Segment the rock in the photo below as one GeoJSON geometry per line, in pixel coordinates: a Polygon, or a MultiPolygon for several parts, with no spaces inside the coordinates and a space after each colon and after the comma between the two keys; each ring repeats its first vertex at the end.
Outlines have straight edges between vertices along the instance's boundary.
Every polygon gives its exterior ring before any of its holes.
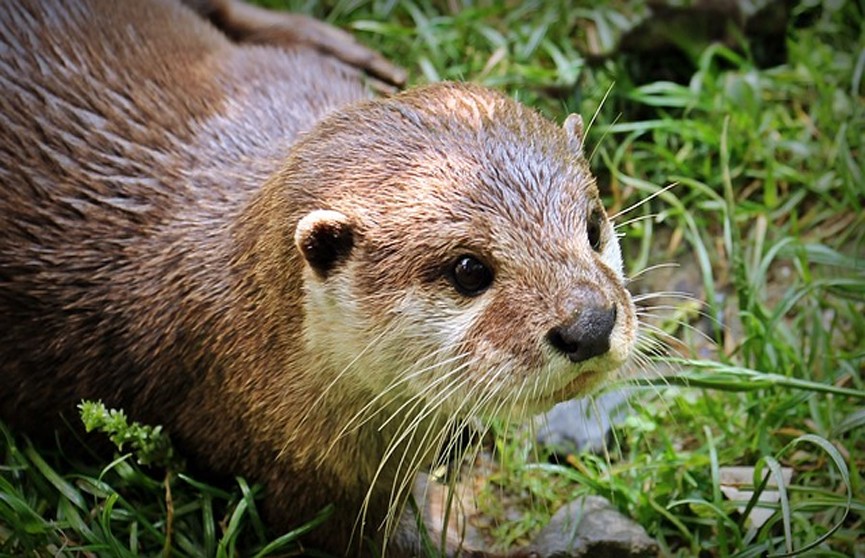
{"type": "Polygon", "coordinates": [[[639,524],[615,510],[609,501],[599,496],[586,496],[569,503],[558,510],[549,523],[536,537],[530,548],[543,558],[633,558],[656,557],[660,549],[657,544],[639,524]]]}
{"type": "MultiPolygon", "coordinates": [[[[687,84],[696,68],[697,55],[710,45],[719,43],[738,52],[743,52],[762,69],[786,63],[787,57],[786,41],[788,24],[793,18],[795,4],[787,0],[650,0],[646,2],[617,3],[618,9],[610,16],[586,19],[578,29],[576,47],[587,59],[589,63],[597,65],[613,57],[624,63],[631,80],[637,84],[665,81],[687,84]]],[[[795,11],[807,14],[820,8],[803,6],[795,11]]]]}
{"type": "Polygon", "coordinates": [[[594,405],[589,398],[563,402],[557,405],[547,413],[536,420],[537,441],[560,455],[575,454],[585,450],[600,454],[607,444],[611,427],[625,416],[623,410],[629,396],[627,390],[615,390],[594,398],[594,405]]]}

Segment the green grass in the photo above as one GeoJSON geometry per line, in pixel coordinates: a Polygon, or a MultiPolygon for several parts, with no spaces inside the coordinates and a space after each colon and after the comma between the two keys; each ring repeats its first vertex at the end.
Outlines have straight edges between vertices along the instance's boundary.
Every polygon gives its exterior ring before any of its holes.
{"type": "MultiPolygon", "coordinates": [[[[671,556],[763,556],[810,548],[808,555],[849,556],[865,554],[865,427],[865,48],[865,5],[856,1],[800,4],[793,12],[810,16],[807,26],[789,29],[787,64],[759,70],[747,54],[719,46],[691,45],[694,72],[687,84],[653,82],[635,86],[625,69],[633,62],[615,58],[589,67],[577,52],[591,29],[607,41],[640,11],[628,4],[575,10],[565,2],[518,2],[515,9],[480,1],[455,14],[429,2],[392,1],[287,4],[344,26],[409,70],[414,84],[436,79],[472,80],[504,90],[560,122],[570,110],[594,119],[587,142],[592,166],[604,187],[611,213],[616,213],[674,183],[673,187],[618,218],[630,274],[664,263],[678,262],[694,299],[646,299],[644,306],[676,306],[649,310],[649,321],[674,354],[645,378],[621,382],[644,385],[607,455],[573,455],[563,465],[549,465],[518,438],[496,443],[505,467],[493,476],[489,494],[506,493],[525,503],[526,513],[514,520],[496,497],[480,498],[501,541],[528,541],[559,504],[583,493],[602,494],[645,527],[671,556]],[[750,503],[725,500],[718,478],[723,467],[744,464],[776,475],[783,465],[795,473],[773,517],[761,528],[750,528],[736,508],[750,503]]],[[[184,475],[139,467],[127,457],[93,470],[74,465],[48,448],[35,448],[4,430],[0,474],[0,553],[37,556],[86,551],[102,555],[158,554],[168,547],[174,556],[252,555],[266,549],[269,539],[255,511],[254,490],[238,479],[233,486],[215,488],[184,475]]],[[[634,279],[634,293],[680,289],[666,270],[650,270],[634,279]]],[[[285,551],[295,547],[293,533],[275,543],[285,551]]]]}
{"type": "MultiPolygon", "coordinates": [[[[271,540],[257,512],[256,501],[259,490],[240,478],[230,487],[213,486],[176,471],[184,468],[171,458],[168,467],[147,468],[139,460],[139,455],[153,456],[147,449],[141,454],[124,453],[99,469],[75,459],[68,459],[52,449],[36,448],[26,440],[17,439],[0,423],[5,458],[0,469],[0,556],[139,556],[168,555],[181,557],[208,556],[262,556],[298,549],[298,538],[327,519],[330,510],[324,509],[307,524],[271,540]]],[[[147,435],[164,449],[166,438],[147,435]]]]}

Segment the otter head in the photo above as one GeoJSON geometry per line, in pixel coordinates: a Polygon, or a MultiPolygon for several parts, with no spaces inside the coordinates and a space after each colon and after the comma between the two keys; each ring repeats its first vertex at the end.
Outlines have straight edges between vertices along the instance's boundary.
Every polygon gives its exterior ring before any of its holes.
{"type": "Polygon", "coordinates": [[[355,106],[325,120],[297,146],[283,179],[310,189],[294,202],[301,210],[295,229],[295,244],[305,263],[305,328],[307,345],[342,381],[384,397],[407,398],[450,413],[521,414],[542,410],[558,401],[584,394],[607,378],[630,356],[636,337],[635,309],[625,284],[618,242],[583,154],[583,121],[574,114],[560,127],[502,95],[471,85],[439,84],[355,106]]]}

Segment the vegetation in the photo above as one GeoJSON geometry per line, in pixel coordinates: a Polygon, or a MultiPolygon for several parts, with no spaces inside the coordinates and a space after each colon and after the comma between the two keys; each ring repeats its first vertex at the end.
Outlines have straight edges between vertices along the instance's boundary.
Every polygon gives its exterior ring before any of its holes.
{"type": "MultiPolygon", "coordinates": [[[[865,5],[858,1],[804,1],[793,8],[786,37],[787,61],[761,69],[743,36],[725,46],[695,37],[676,38],[683,55],[676,81],[635,78],[633,68],[653,58],[617,53],[589,65],[580,53],[584,44],[609,43],[642,16],[642,6],[628,3],[573,9],[568,2],[491,3],[454,0],[445,7],[418,0],[378,0],[371,3],[347,0],[323,6],[308,1],[279,4],[341,24],[409,70],[414,83],[440,79],[471,80],[505,90],[560,122],[569,111],[594,118],[587,138],[592,163],[616,220],[645,323],[644,356],[620,386],[637,386],[634,403],[605,455],[578,454],[551,465],[518,435],[495,444],[506,465],[492,477],[489,490],[524,502],[526,511],[516,520],[492,498],[480,498],[501,542],[526,542],[559,504],[584,493],[604,495],[657,539],[665,556],[862,555],[865,551],[865,428],[865,101],[865,5]],[[757,493],[772,489],[764,478],[784,487],[783,470],[792,469],[792,478],[773,504],[724,497],[723,470],[733,465],[752,467],[757,493]],[[746,519],[753,507],[769,508],[774,514],[761,525],[746,519]]],[[[176,556],[251,555],[294,549],[299,533],[326,519],[326,510],[310,524],[271,542],[256,512],[255,491],[240,478],[232,488],[215,488],[189,477],[175,466],[165,470],[140,466],[126,454],[99,470],[89,469],[3,430],[0,475],[0,553],[39,556],[52,554],[149,555],[167,551],[176,556]]]]}

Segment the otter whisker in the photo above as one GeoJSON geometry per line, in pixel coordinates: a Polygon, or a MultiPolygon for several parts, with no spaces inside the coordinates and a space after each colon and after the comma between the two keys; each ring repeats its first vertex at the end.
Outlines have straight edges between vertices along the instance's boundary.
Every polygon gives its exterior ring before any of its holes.
{"type": "Polygon", "coordinates": [[[658,311],[671,312],[679,311],[679,307],[665,304],[659,304],[657,305],[641,305],[637,307],[636,314],[639,318],[660,319],[664,319],[668,316],[658,311]]]}
{"type": "MultiPolygon", "coordinates": [[[[463,395],[454,409],[448,413],[454,418],[447,418],[439,424],[440,428],[431,447],[437,447],[439,454],[433,464],[440,464],[454,448],[459,439],[455,434],[448,439],[449,433],[460,432],[467,427],[472,415],[472,409],[466,410],[464,406],[472,401],[474,392],[480,388],[480,384],[474,382],[463,395]]],[[[440,406],[442,401],[441,397],[428,400],[428,407],[432,410],[437,410],[440,406]]],[[[413,466],[418,467],[423,455],[417,450],[413,459],[413,466]]],[[[466,378],[462,385],[471,384],[470,378],[466,378]]],[[[482,394],[477,400],[482,401],[484,397],[482,394]]],[[[406,483],[411,479],[407,479],[403,482],[406,483]]]]}
{"type": "MultiPolygon", "coordinates": [[[[397,416],[401,414],[404,418],[396,430],[397,434],[390,439],[387,449],[383,455],[374,477],[377,478],[385,464],[403,441],[434,411],[424,396],[428,393],[425,391],[413,396],[403,403],[379,426],[379,430],[384,429],[397,416]],[[416,408],[423,403],[427,403],[420,413],[415,413],[416,408]]],[[[426,389],[434,389],[437,384],[446,382],[453,376],[457,375],[474,362],[468,361],[450,371],[426,389]]],[[[450,386],[450,391],[438,395],[442,400],[447,394],[459,389],[468,379],[464,378],[450,386]]]]}
{"type": "Polygon", "coordinates": [[[624,236],[624,233],[619,233],[620,229],[622,229],[630,225],[640,222],[657,218],[660,214],[654,213],[651,214],[643,215],[636,217],[614,224],[613,228],[616,232],[618,236],[624,236]]]}
{"type": "MultiPolygon", "coordinates": [[[[585,134],[588,134],[595,122],[602,108],[605,104],[614,87],[615,83],[613,81],[609,86],[601,99],[586,128],[585,134]]],[[[608,129],[603,132],[599,141],[595,145],[588,158],[589,161],[592,161],[597,151],[609,132],[609,126],[608,129]]],[[[620,119],[621,114],[617,114],[613,121],[613,125],[620,119]]]]}
{"type": "Polygon", "coordinates": [[[690,293],[681,291],[655,291],[655,292],[633,295],[632,294],[632,299],[636,305],[647,300],[651,300],[661,298],[670,298],[693,302],[697,302],[703,305],[703,302],[690,293]]]}
{"type": "Polygon", "coordinates": [[[670,349],[665,343],[652,339],[638,338],[637,342],[639,347],[644,354],[640,357],[647,359],[644,363],[649,364],[649,359],[667,356],[670,349]]]}
{"type": "MultiPolygon", "coordinates": [[[[478,361],[478,358],[461,364],[448,372],[432,381],[431,385],[425,386],[425,390],[417,393],[409,398],[398,407],[379,427],[379,429],[385,428],[394,418],[404,411],[407,406],[412,405],[409,410],[413,411],[418,403],[421,402],[428,392],[434,389],[440,384],[446,384],[454,376],[459,374],[465,369],[478,361]]],[[[462,383],[458,383],[453,385],[448,393],[452,393],[461,387],[462,383]]],[[[468,381],[466,378],[460,382],[468,381]]]]}
{"type": "MultiPolygon", "coordinates": [[[[476,386],[472,385],[471,376],[465,375],[459,381],[450,386],[450,389],[441,391],[434,394],[431,398],[429,392],[435,390],[436,384],[432,384],[416,397],[423,397],[424,405],[421,412],[415,417],[414,421],[407,426],[407,428],[413,428],[422,421],[427,416],[436,412],[440,412],[441,405],[454,394],[462,390],[465,385],[471,386],[463,398],[463,402],[472,393],[476,386]]],[[[462,402],[453,410],[449,409],[449,414],[457,415],[461,407],[462,402]]],[[[469,365],[474,364],[471,361],[464,364],[469,365]]],[[[454,370],[461,372],[461,369],[454,370]]]]}
{"type": "Polygon", "coordinates": [[[646,355],[660,357],[665,356],[669,351],[676,352],[675,348],[669,341],[676,341],[672,336],[665,331],[651,324],[641,324],[641,332],[638,334],[635,346],[641,350],[646,355]]]}
{"type": "MultiPolygon", "coordinates": [[[[358,518],[359,524],[364,524],[372,496],[382,472],[394,454],[399,448],[405,446],[402,456],[395,466],[395,479],[402,477],[413,478],[415,470],[411,475],[399,475],[403,470],[407,450],[413,445],[419,450],[423,449],[428,434],[431,430],[435,421],[429,421],[427,432],[420,444],[412,443],[414,439],[418,428],[432,412],[428,403],[420,412],[415,412],[418,406],[422,404],[424,400],[421,393],[414,396],[404,403],[385,420],[385,424],[389,423],[398,414],[403,413],[403,420],[390,438],[371,481],[363,501],[358,518]],[[413,415],[417,420],[406,423],[413,415]],[[410,403],[411,407],[405,411],[405,406],[410,403]]],[[[405,488],[405,484],[398,487],[392,484],[389,500],[388,512],[383,519],[385,531],[389,528],[397,511],[393,509],[393,502],[401,501],[397,496],[401,495],[405,488]]],[[[457,374],[471,363],[464,363],[443,376],[440,381],[445,382],[452,376],[457,374]]],[[[409,469],[415,467],[414,458],[409,469]]],[[[383,426],[378,429],[382,430],[383,426]]]]}
{"type": "MultiPolygon", "coordinates": [[[[349,433],[357,431],[378,414],[383,412],[399,395],[391,393],[396,388],[418,378],[428,371],[433,370],[439,367],[444,367],[465,358],[465,355],[456,355],[430,365],[397,377],[383,390],[369,401],[349,419],[336,435],[334,442],[349,433]],[[388,395],[393,396],[383,405],[376,405],[388,395]],[[374,411],[368,415],[370,410],[374,411]]],[[[440,376],[438,381],[446,381],[449,376],[440,376]]],[[[447,348],[442,348],[434,352],[439,353],[445,352],[447,348]]]]}
{"type": "Polygon", "coordinates": [[[431,414],[440,412],[440,407],[442,403],[456,393],[462,390],[464,386],[471,383],[470,378],[465,377],[446,390],[436,394],[431,398],[426,398],[423,400],[425,404],[422,409],[414,419],[407,427],[409,430],[415,428],[425,419],[431,414]]]}
{"type": "MultiPolygon", "coordinates": [[[[472,382],[470,377],[466,376],[453,389],[436,394],[433,398],[428,398],[425,408],[421,413],[421,415],[427,414],[438,410],[441,405],[446,399],[450,398],[452,394],[462,390],[463,386],[470,384],[469,388],[462,396],[455,409],[451,410],[450,413],[453,417],[458,417],[462,416],[467,417],[455,423],[453,419],[448,419],[443,425],[441,436],[446,436],[448,430],[455,424],[459,429],[465,427],[468,423],[469,419],[484,402],[489,395],[481,395],[477,400],[472,403],[474,392],[482,388],[483,384],[478,381],[472,382]],[[466,412],[462,411],[467,403],[471,403],[472,407],[466,412]]],[[[446,449],[450,451],[455,440],[451,440],[446,449]]],[[[415,426],[411,424],[407,428],[412,428],[415,426]]]]}
{"type": "MultiPolygon", "coordinates": [[[[492,389],[484,382],[484,378],[491,372],[488,369],[481,378],[474,382],[469,391],[464,394],[462,399],[453,414],[454,417],[462,417],[458,422],[452,423],[457,431],[461,431],[468,427],[473,417],[478,415],[496,395],[496,390],[492,389]],[[472,397],[473,393],[478,390],[482,392],[473,402],[472,397]],[[465,408],[468,403],[469,407],[465,408]]],[[[442,458],[454,451],[459,439],[454,436],[448,443],[441,452],[442,458]]]]}
{"type": "Polygon", "coordinates": [[[301,424],[304,424],[315,408],[321,404],[333,387],[338,384],[353,367],[363,356],[389,333],[389,327],[385,326],[382,331],[366,344],[349,363],[345,366],[335,375],[331,381],[310,404],[308,411],[301,420],[301,424]]]}
{"type": "MultiPolygon", "coordinates": [[[[452,422],[446,426],[448,431],[461,432],[468,428],[473,416],[477,415],[491,401],[497,396],[497,390],[491,388],[491,382],[485,381],[491,377],[495,378],[507,372],[503,368],[496,370],[486,370],[483,375],[464,396],[453,416],[464,417],[457,422],[452,422]],[[471,396],[475,389],[483,390],[481,395],[473,402],[471,396]],[[467,404],[471,405],[466,409],[467,404]]],[[[444,461],[452,452],[461,463],[469,463],[468,475],[472,474],[477,455],[481,448],[479,441],[472,442],[468,447],[457,450],[456,445],[460,440],[458,436],[453,436],[441,450],[439,465],[445,465],[444,461]]],[[[499,402],[491,411],[492,416],[500,414],[501,408],[509,402],[510,397],[499,397],[499,402]]],[[[451,491],[455,489],[456,478],[454,477],[449,483],[451,491]]],[[[446,515],[451,512],[449,507],[443,511],[446,515]]]]}
{"type": "MultiPolygon", "coordinates": [[[[694,325],[680,320],[675,320],[675,324],[682,329],[690,332],[697,336],[712,347],[718,346],[715,341],[711,336],[694,325]]],[[[640,319],[640,326],[647,331],[668,341],[677,343],[678,339],[670,333],[655,325],[640,319]]]]}
{"type": "Polygon", "coordinates": [[[621,210],[615,214],[609,217],[609,221],[615,221],[618,217],[634,210],[655,198],[655,197],[659,196],[673,188],[679,184],[678,182],[674,182],[654,192],[645,198],[640,200],[628,207],[621,210]]]}
{"type": "Polygon", "coordinates": [[[643,280],[647,274],[664,269],[674,269],[682,267],[678,262],[665,262],[643,268],[631,274],[628,278],[628,283],[631,284],[643,280]]]}
{"type": "Polygon", "coordinates": [[[391,531],[399,520],[404,507],[404,495],[408,493],[413,485],[415,476],[420,469],[424,458],[432,448],[439,447],[446,432],[445,428],[436,428],[439,421],[429,420],[420,440],[416,440],[416,435],[422,423],[417,423],[414,427],[410,427],[412,432],[410,443],[405,444],[405,449],[396,465],[396,469],[389,496],[388,511],[383,521],[383,526],[387,534],[391,531]],[[409,457],[408,452],[414,446],[415,452],[409,457]],[[437,436],[432,433],[437,432],[437,436]]]}
{"type": "MultiPolygon", "coordinates": [[[[405,417],[397,429],[397,434],[391,439],[378,467],[364,501],[361,514],[365,515],[372,495],[372,489],[376,484],[385,464],[389,461],[398,448],[402,446],[408,451],[414,445],[415,453],[408,462],[407,471],[405,466],[407,454],[405,450],[396,465],[396,474],[394,478],[403,478],[404,482],[398,485],[392,484],[389,501],[388,512],[384,520],[384,527],[387,532],[399,518],[398,510],[394,507],[394,502],[402,502],[400,496],[404,493],[420,466],[420,462],[425,454],[424,450],[430,447],[428,439],[437,421],[427,421],[428,417],[439,412],[438,404],[454,391],[460,388],[469,378],[464,378],[455,384],[448,393],[440,393],[437,400],[417,398],[411,409],[405,413],[405,417]],[[424,422],[428,423],[423,438],[418,442],[414,442],[418,429],[424,422]],[[415,408],[422,402],[426,403],[418,413],[414,414],[415,408]],[[407,425],[406,421],[412,416],[416,417],[407,425]]],[[[458,372],[472,363],[468,362],[453,371],[458,372]]]]}

